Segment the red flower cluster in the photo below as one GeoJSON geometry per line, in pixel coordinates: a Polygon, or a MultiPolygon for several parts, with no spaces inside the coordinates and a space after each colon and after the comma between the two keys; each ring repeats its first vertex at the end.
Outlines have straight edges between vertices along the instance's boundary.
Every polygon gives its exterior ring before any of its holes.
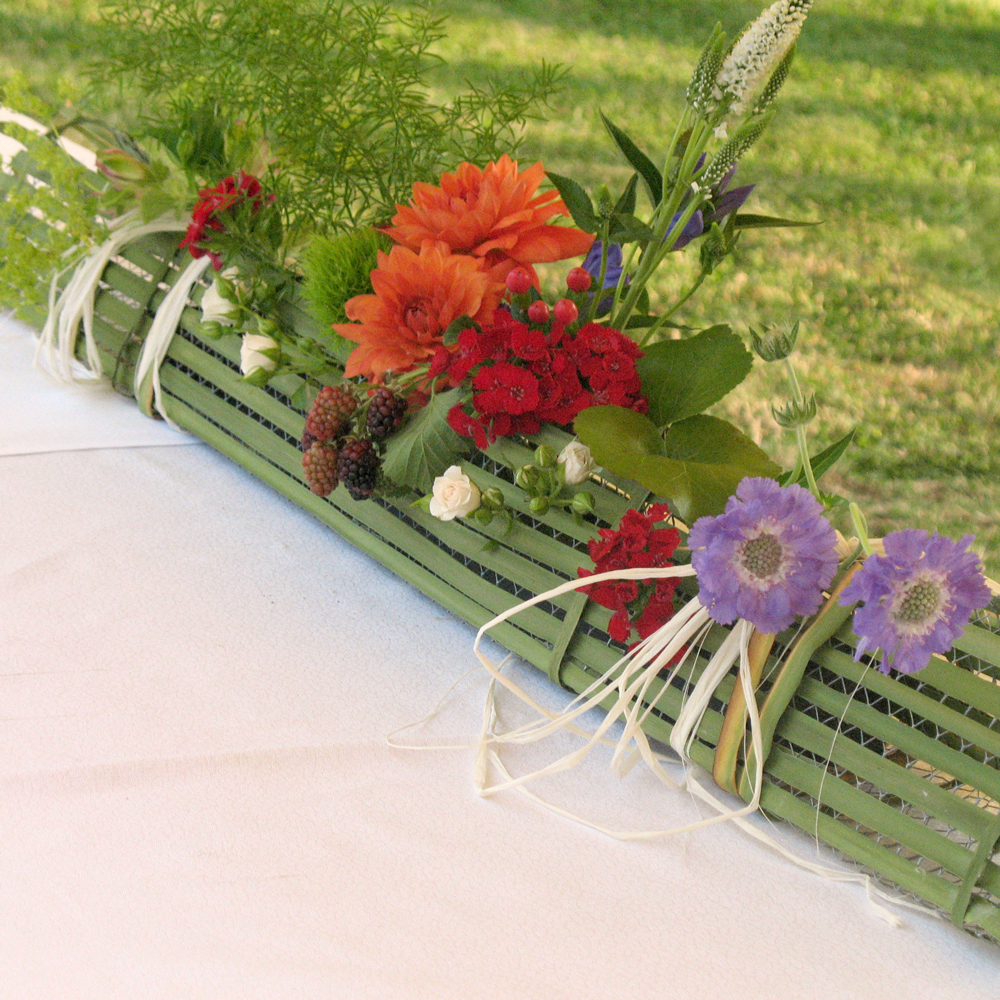
{"type": "Polygon", "coordinates": [[[573,335],[558,321],[547,331],[516,321],[506,309],[497,309],[492,325],[460,332],[456,347],[437,349],[428,375],[443,376],[454,386],[469,378],[473,392],[470,404],[453,406],[447,418],[455,432],[474,439],[478,447],[485,448],[497,437],[537,433],[544,422],[568,426],[582,409],[595,405],[619,405],[644,413],[648,407],[633,362],[643,354],[634,341],[617,331],[590,322],[573,335]]]}
{"type": "MultiPolygon", "coordinates": [[[[213,187],[201,190],[192,215],[192,221],[180,246],[188,248],[195,259],[208,255],[215,270],[221,270],[222,260],[218,254],[203,248],[199,245],[210,229],[221,233],[225,227],[218,215],[233,208],[236,204],[245,199],[250,200],[255,212],[265,201],[260,182],[257,178],[240,170],[237,178],[229,176],[213,187]]],[[[273,201],[275,197],[272,193],[267,200],[273,201]]]]}
{"type": "MultiPolygon", "coordinates": [[[[589,553],[595,565],[593,572],[580,568],[578,572],[580,577],[629,568],[665,567],[673,565],[672,556],[680,540],[679,532],[672,528],[659,528],[655,526],[668,518],[670,513],[668,505],[654,505],[644,514],[629,509],[623,517],[617,530],[600,529],[600,538],[589,541],[589,553]]],[[[645,639],[671,618],[674,612],[673,597],[677,582],[675,577],[638,581],[630,580],[606,581],[584,588],[593,601],[614,611],[608,630],[610,636],[618,642],[627,642],[634,624],[641,639],[645,639]]]]}

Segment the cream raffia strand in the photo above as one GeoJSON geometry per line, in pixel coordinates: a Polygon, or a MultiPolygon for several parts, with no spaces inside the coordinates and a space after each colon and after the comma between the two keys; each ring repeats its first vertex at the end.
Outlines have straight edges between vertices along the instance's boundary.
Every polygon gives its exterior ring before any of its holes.
{"type": "Polygon", "coordinates": [[[143,236],[159,232],[181,232],[187,228],[186,223],[171,217],[165,217],[143,224],[136,211],[132,211],[113,221],[108,227],[112,234],[108,240],[89,251],[74,265],[74,273],[64,290],[58,292],[58,279],[64,271],[54,275],[50,284],[48,316],[40,334],[36,354],[36,363],[43,357],[50,372],[58,381],[95,383],[104,379],[93,328],[95,299],[104,271],[111,259],[126,245],[143,236]],[[76,346],[81,320],[84,328],[86,364],[76,360],[76,346]]]}
{"type": "Polygon", "coordinates": [[[163,406],[159,371],[187,303],[191,289],[212,262],[207,255],[190,262],[171,288],[161,303],[145,339],[135,370],[134,387],[136,398],[141,400],[144,383],[151,377],[155,408],[169,425],[176,428],[163,406]]]}
{"type": "Polygon", "coordinates": [[[691,566],[618,570],[569,581],[513,607],[486,623],[478,632],[473,650],[491,678],[475,753],[474,781],[477,792],[484,797],[514,788],[555,813],[622,841],[650,840],[692,831],[720,822],[732,822],[803,869],[831,880],[862,884],[873,912],[895,928],[904,925],[900,918],[872,897],[937,917],[935,911],[881,891],[866,874],[835,869],[797,855],[747,819],[758,810],[763,783],[763,735],[748,653],[753,627],[746,621],[738,621],[711,658],[680,710],[669,741],[684,768],[683,780],[677,783],[663,767],[664,758],[654,751],[641,727],[655,707],[656,698],[646,701],[649,688],[663,669],[687,646],[689,650],[670,670],[664,687],[676,676],[713,624],[696,596],[659,629],[637,645],[558,713],[543,708],[502,671],[510,656],[497,665],[479,649],[483,638],[492,628],[532,606],[586,586],[605,581],[694,576],[691,566]],[[611,768],[620,777],[642,760],[660,781],[674,789],[684,788],[714,810],[716,815],[678,827],[659,830],[624,831],[609,828],[541,799],[527,787],[531,781],[576,767],[598,744],[613,747],[611,768]],[[732,810],[700,781],[689,752],[715,689],[738,662],[738,676],[746,701],[754,762],[750,802],[732,810]],[[528,774],[512,776],[499,755],[501,746],[535,743],[562,731],[582,737],[583,746],[528,774]],[[538,718],[511,731],[499,732],[496,705],[497,684],[538,713],[538,718]],[[594,732],[588,732],[577,724],[580,717],[610,697],[616,700],[594,732]],[[605,735],[619,721],[623,723],[622,735],[615,741],[605,735]],[[503,780],[490,784],[491,764],[503,780]]]}

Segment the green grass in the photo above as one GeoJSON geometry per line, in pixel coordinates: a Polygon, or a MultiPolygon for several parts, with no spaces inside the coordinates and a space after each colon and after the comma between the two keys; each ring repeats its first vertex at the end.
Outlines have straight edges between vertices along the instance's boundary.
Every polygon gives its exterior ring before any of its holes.
{"type": "MultiPolygon", "coordinates": [[[[772,128],[740,168],[740,181],[758,183],[748,209],[823,221],[814,229],[748,234],[738,261],[727,263],[678,318],[695,326],[727,321],[744,334],[748,324],[803,321],[797,364],[822,405],[816,448],[856,425],[859,441],[828,483],[864,505],[875,533],[919,525],[957,537],[972,530],[992,576],[1000,576],[1000,289],[1000,13],[1000,1],[901,0],[879,6],[857,0],[820,0],[808,21],[772,128]]],[[[548,122],[530,124],[522,159],[536,159],[587,184],[628,178],[598,121],[599,106],[652,153],[663,155],[696,54],[716,19],[731,33],[761,8],[744,0],[633,0],[623,8],[597,0],[441,0],[452,30],[441,50],[451,68],[437,80],[442,92],[491,72],[509,73],[547,58],[572,70],[548,122]]],[[[95,42],[92,1],[0,0],[0,75],[18,67],[49,96],[95,42]]],[[[722,408],[780,457],[788,459],[790,448],[769,415],[770,402],[784,391],[776,372],[761,366],[722,408]]],[[[664,302],[679,294],[694,273],[694,261],[679,254],[655,291],[664,302]]]]}

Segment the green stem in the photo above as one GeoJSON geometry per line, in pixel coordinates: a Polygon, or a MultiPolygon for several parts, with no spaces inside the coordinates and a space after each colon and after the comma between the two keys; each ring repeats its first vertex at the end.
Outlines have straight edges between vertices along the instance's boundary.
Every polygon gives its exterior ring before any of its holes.
{"type": "Polygon", "coordinates": [[[849,510],[853,526],[858,538],[860,544],[866,556],[871,555],[873,550],[869,539],[867,523],[863,513],[857,503],[851,502],[849,505],[849,510]]]}
{"type": "Polygon", "coordinates": [[[652,327],[650,327],[639,343],[640,347],[644,346],[654,334],[659,332],[672,315],[695,294],[707,276],[707,271],[702,270],[695,282],[691,286],[666,313],[659,317],[652,327]]]}
{"type": "Polygon", "coordinates": [[[610,224],[606,221],[603,226],[601,237],[602,244],[600,270],[596,285],[596,289],[588,312],[586,322],[594,322],[604,291],[604,286],[607,270],[608,254],[609,250],[608,243],[610,224]]]}
{"type": "MultiPolygon", "coordinates": [[[[808,451],[808,444],[804,426],[798,425],[795,430],[799,456],[799,461],[805,473],[808,486],[813,495],[820,499],[820,495],[808,451]]],[[[804,398],[794,368],[789,358],[785,358],[785,364],[788,375],[793,397],[796,407],[800,408],[804,407],[804,398]]],[[[797,471],[792,481],[798,478],[797,471]]]]}

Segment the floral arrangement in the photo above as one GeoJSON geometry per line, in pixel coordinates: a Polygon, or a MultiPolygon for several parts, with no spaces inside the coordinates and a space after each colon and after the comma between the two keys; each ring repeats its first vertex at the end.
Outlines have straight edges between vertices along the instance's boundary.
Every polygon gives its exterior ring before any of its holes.
{"type": "MultiPolygon", "coordinates": [[[[499,133],[475,117],[495,106],[483,95],[436,110],[423,100],[393,120],[403,147],[422,149],[403,185],[397,151],[385,153],[383,122],[336,163],[339,175],[309,199],[322,151],[306,142],[291,99],[265,111],[254,77],[224,107],[200,102],[189,81],[168,100],[161,121],[136,138],[76,116],[64,129],[97,145],[101,209],[123,226],[162,223],[209,276],[200,299],[201,336],[240,337],[242,379],[259,390],[293,375],[292,403],[302,415],[301,476],[314,498],[350,496],[350,503],[404,502],[443,525],[499,526],[503,538],[522,533],[529,560],[536,519],[560,511],[584,532],[574,586],[607,611],[606,634],[646,672],[632,689],[622,659],[602,679],[595,703],[617,684],[626,715],[656,677],[670,679],[716,624],[732,629],[714,663],[718,685],[736,663],[747,688],[732,700],[719,742],[720,759],[757,756],[759,802],[760,740],[743,752],[744,719],[764,662],[782,633],[834,629],[851,608],[855,659],[901,674],[917,673],[950,651],[974,612],[988,607],[1000,589],[986,580],[969,535],[958,542],[915,528],[872,540],[858,505],[820,488],[819,481],[851,444],[850,434],[813,454],[807,430],[819,413],[815,398],[802,393],[792,359],[799,326],[747,330],[750,344],[726,325],[692,331],[675,318],[749,231],[810,224],[743,211],[756,185],[733,186],[742,158],[767,130],[811,0],[776,0],[733,41],[715,28],[691,77],[682,114],[657,164],[621,126],[604,118],[608,133],[632,174],[618,193],[518,162],[500,139],[543,98],[555,77],[549,71],[502,103],[508,110],[499,133]],[[707,412],[748,376],[756,358],[787,371],[789,398],[772,412],[796,440],[796,464],[785,470],[735,425],[707,412]],[[690,288],[654,311],[649,281],[681,253],[696,253],[701,269],[690,288]],[[626,481],[643,497],[611,523],[599,520],[595,490],[626,481]],[[516,456],[502,490],[483,474],[482,456],[516,456]],[[345,164],[384,154],[384,176],[353,172],[345,164]]],[[[398,46],[353,24],[357,59],[380,66],[370,90],[350,91],[351,74],[336,82],[362,109],[378,104],[391,82],[415,86],[417,64],[439,27],[420,4],[396,25],[398,46]]],[[[209,3],[216,15],[199,24],[185,5],[118,0],[118,23],[132,39],[150,19],[161,42],[168,27],[189,40],[227,29],[246,50],[255,36],[247,11],[209,3]]],[[[281,0],[290,25],[303,29],[307,56],[332,50],[318,20],[281,0]]],[[[134,68],[146,44],[116,49],[117,65],[134,68]]],[[[348,24],[355,6],[326,0],[321,11],[348,24]]],[[[190,74],[216,87],[218,66],[206,57],[190,74]]],[[[148,90],[162,100],[171,72],[161,67],[148,90]]],[[[393,21],[387,5],[373,5],[375,24],[393,21]]],[[[314,98],[323,81],[306,75],[306,97],[314,98]]],[[[317,109],[317,122],[332,129],[326,108],[317,109]]]]}

